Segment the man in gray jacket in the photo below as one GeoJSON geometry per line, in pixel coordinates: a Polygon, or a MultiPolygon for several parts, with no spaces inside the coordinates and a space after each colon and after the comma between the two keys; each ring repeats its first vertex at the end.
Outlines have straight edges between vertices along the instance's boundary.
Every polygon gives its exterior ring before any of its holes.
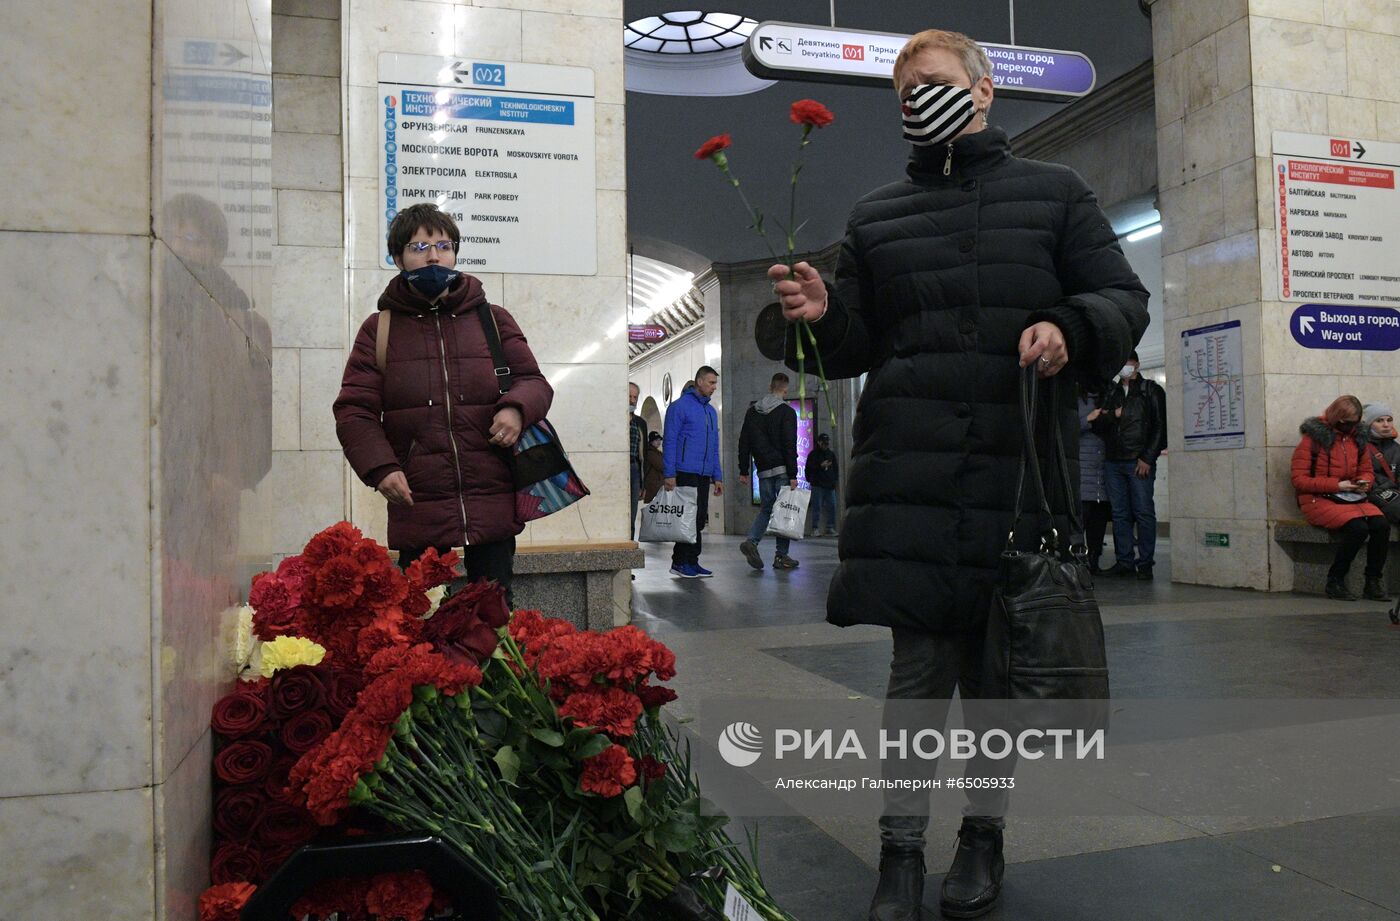
{"type": "MultiPolygon", "coordinates": [[[[785,403],[790,379],[780,371],[771,380],[768,394],[750,405],[741,430],[738,448],[740,482],[747,487],[750,482],[749,471],[756,466],[760,484],[761,509],[740,549],[750,566],[757,570],[764,569],[758,547],[768,526],[777,496],[784,485],[797,489],[797,419],[795,410],[785,403]]],[[[790,539],[777,535],[774,570],[792,570],[800,564],[789,555],[790,539]]]]}

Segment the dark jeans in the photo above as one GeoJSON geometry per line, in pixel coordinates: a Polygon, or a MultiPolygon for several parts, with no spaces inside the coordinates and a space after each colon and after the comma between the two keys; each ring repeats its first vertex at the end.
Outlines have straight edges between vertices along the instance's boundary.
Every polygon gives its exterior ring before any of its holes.
{"type": "Polygon", "coordinates": [[[1336,531],[1341,540],[1328,575],[1329,581],[1344,581],[1353,562],[1364,543],[1367,547],[1367,560],[1364,574],[1366,578],[1381,579],[1386,559],[1390,529],[1389,520],[1382,515],[1353,519],[1336,531]]]}
{"type": "Polygon", "coordinates": [[[672,566],[678,566],[686,564],[698,565],[702,547],[702,533],[706,526],[708,515],[708,505],[711,481],[709,477],[678,471],[676,478],[677,486],[692,486],[696,488],[698,504],[697,511],[697,534],[695,544],[677,542],[673,545],[672,566]]]}
{"type": "Polygon", "coordinates": [[[835,488],[813,486],[811,490],[812,528],[814,533],[821,530],[824,516],[827,530],[835,530],[837,501],[835,488]]]}
{"type": "Polygon", "coordinates": [[[1156,468],[1154,464],[1148,477],[1138,477],[1135,472],[1137,462],[1106,460],[1104,464],[1105,484],[1112,509],[1116,562],[1128,568],[1149,569],[1153,566],[1156,540],[1156,522],[1154,496],[1156,468]],[[1136,546],[1136,560],[1133,554],[1136,546]]]}
{"type": "MultiPolygon", "coordinates": [[[[505,589],[508,604],[513,608],[511,585],[513,572],[513,560],[516,544],[515,538],[511,537],[505,540],[483,544],[466,546],[463,550],[463,559],[467,575],[466,582],[489,580],[498,582],[505,589]]],[[[399,567],[405,569],[423,554],[427,548],[400,549],[399,556],[399,567]]],[[[444,554],[452,548],[437,547],[438,553],[444,554]]]]}
{"type": "MultiPolygon", "coordinates": [[[[944,729],[954,689],[963,701],[977,699],[982,668],[983,633],[948,635],[894,628],[891,672],[886,696],[888,700],[919,700],[925,702],[912,722],[920,725],[903,725],[905,718],[915,715],[901,709],[897,717],[886,708],[882,727],[891,738],[906,729],[910,736],[923,728],[944,729]]],[[[879,823],[883,846],[904,850],[923,850],[929,814],[929,795],[928,791],[888,791],[884,798],[884,812],[879,823]]],[[[1002,789],[968,789],[964,815],[984,826],[1002,828],[1010,791],[1002,789]]],[[[935,777],[936,761],[889,760],[883,765],[886,779],[935,777]]],[[[1004,777],[1013,775],[1016,761],[1014,756],[998,761],[977,757],[967,763],[966,776],[1004,777]]]]}
{"type": "MultiPolygon", "coordinates": [[[[776,498],[783,487],[789,484],[788,476],[784,475],[764,477],[759,480],[761,508],[748,533],[748,540],[756,545],[762,541],[769,523],[776,498]]],[[[780,556],[787,556],[790,548],[790,538],[775,535],[776,553],[780,556]]]]}
{"type": "Polygon", "coordinates": [[[1097,568],[1102,554],[1107,523],[1112,519],[1112,507],[1108,501],[1084,501],[1082,505],[1082,516],[1086,534],[1085,538],[1089,562],[1093,568],[1097,568]]]}
{"type": "Polygon", "coordinates": [[[636,525],[637,521],[639,502],[641,498],[643,478],[641,470],[638,464],[633,461],[630,465],[631,469],[631,491],[629,504],[631,512],[629,538],[635,539],[637,531],[636,525]]]}

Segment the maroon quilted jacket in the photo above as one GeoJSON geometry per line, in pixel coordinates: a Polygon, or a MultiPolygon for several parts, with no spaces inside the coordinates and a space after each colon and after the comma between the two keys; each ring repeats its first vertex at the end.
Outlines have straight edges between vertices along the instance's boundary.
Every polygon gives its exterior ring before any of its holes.
{"type": "Polygon", "coordinates": [[[513,381],[510,392],[500,396],[492,361],[476,308],[487,301],[480,280],[465,273],[434,307],[397,276],[380,297],[379,308],[393,310],[384,374],[376,366],[377,313],[364,320],[354,343],[334,407],[337,434],[349,462],[361,480],[373,488],[394,470],[404,471],[413,495],[413,506],[389,504],[388,545],[395,549],[463,545],[499,541],[520,533],[524,525],[516,520],[508,451],[488,444],[493,417],[500,408],[517,407],[527,428],[545,417],[554,396],[517,324],[503,308],[494,311],[513,381]]]}

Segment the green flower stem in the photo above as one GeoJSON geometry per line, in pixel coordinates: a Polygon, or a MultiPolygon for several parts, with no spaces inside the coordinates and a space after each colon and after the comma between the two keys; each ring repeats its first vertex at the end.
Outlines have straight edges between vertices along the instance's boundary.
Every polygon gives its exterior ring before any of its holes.
{"type": "Polygon", "coordinates": [[[801,320],[798,336],[799,341],[804,330],[811,342],[813,351],[817,364],[821,391],[825,393],[831,429],[834,431],[837,425],[834,408],[829,389],[829,384],[825,372],[815,334],[807,320],[801,320]]]}
{"type": "Polygon", "coordinates": [[[738,194],[755,230],[763,240],[765,245],[775,262],[780,260],[773,248],[763,226],[762,216],[749,202],[737,178],[730,172],[727,163],[716,162],[719,167],[738,194]]]}

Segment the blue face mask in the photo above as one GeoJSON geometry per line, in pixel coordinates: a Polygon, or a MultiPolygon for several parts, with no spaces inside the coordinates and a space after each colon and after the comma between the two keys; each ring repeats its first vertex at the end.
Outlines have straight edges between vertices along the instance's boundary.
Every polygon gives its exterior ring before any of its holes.
{"type": "Polygon", "coordinates": [[[415,289],[430,300],[435,300],[459,277],[461,273],[441,265],[435,264],[412,270],[403,270],[400,275],[415,289]]]}

